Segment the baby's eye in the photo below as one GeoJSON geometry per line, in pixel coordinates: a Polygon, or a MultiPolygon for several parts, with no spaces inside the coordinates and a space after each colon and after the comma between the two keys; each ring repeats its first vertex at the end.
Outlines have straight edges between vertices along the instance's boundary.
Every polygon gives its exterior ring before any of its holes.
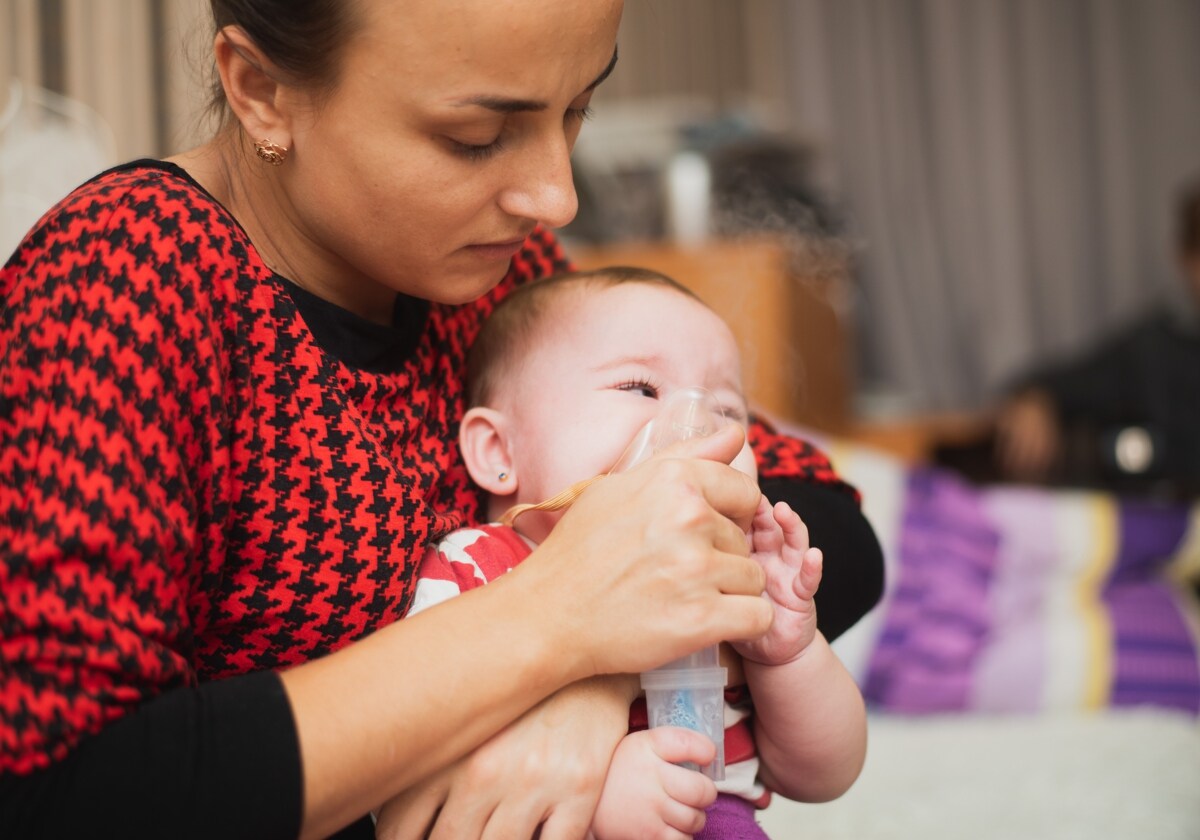
{"type": "Polygon", "coordinates": [[[655,385],[645,380],[639,379],[622,383],[616,387],[619,390],[633,392],[652,399],[657,399],[659,395],[659,390],[655,385]]]}
{"type": "Polygon", "coordinates": [[[748,424],[749,418],[746,408],[736,405],[726,405],[722,407],[722,411],[726,419],[740,424],[744,426],[748,424]]]}

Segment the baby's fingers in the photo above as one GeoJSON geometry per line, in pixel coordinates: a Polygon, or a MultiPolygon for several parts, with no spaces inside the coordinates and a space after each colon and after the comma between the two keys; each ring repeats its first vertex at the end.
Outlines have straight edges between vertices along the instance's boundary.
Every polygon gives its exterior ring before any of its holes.
{"type": "MultiPolygon", "coordinates": [[[[717,790],[714,783],[698,771],[683,767],[671,765],[663,768],[660,776],[664,792],[677,803],[702,811],[716,800],[717,790]]],[[[683,830],[687,830],[682,826],[675,826],[683,830]]]]}
{"type": "Polygon", "coordinates": [[[685,837],[691,837],[703,829],[706,821],[705,809],[717,799],[717,792],[715,784],[697,771],[671,766],[662,771],[662,786],[669,799],[664,805],[660,814],[664,823],[680,832],[685,837]]]}
{"type": "Polygon", "coordinates": [[[796,512],[785,502],[778,502],[773,509],[773,515],[775,520],[782,532],[785,555],[785,560],[794,567],[799,564],[805,551],[809,550],[809,534],[807,526],[796,512]]]}
{"type": "Polygon", "coordinates": [[[675,765],[684,762],[692,762],[701,766],[709,763],[714,759],[716,752],[713,742],[699,732],[677,727],[662,727],[649,730],[656,754],[666,762],[659,770],[659,778],[663,791],[671,801],[665,804],[660,816],[667,825],[690,837],[704,827],[704,809],[716,800],[717,792],[714,782],[698,772],[675,765]]]}
{"type": "Polygon", "coordinates": [[[751,553],[778,555],[784,544],[784,537],[783,532],[776,520],[774,512],[770,503],[765,496],[762,496],[751,525],[749,536],[751,553]]]}
{"type": "Polygon", "coordinates": [[[691,762],[701,765],[705,765],[713,761],[716,755],[716,748],[712,741],[700,732],[677,726],[664,726],[647,730],[647,736],[651,742],[655,754],[666,762],[672,764],[691,762]]]}
{"type": "Polygon", "coordinates": [[[823,572],[823,555],[819,548],[810,548],[804,552],[800,570],[793,582],[793,591],[797,597],[808,600],[813,598],[819,586],[823,572]]]}

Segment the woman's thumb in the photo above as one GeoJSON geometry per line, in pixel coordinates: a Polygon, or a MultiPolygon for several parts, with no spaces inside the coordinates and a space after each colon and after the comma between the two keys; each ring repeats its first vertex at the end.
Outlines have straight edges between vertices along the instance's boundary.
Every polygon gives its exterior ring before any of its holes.
{"type": "Polygon", "coordinates": [[[730,423],[710,435],[688,439],[671,444],[658,453],[655,457],[676,458],[697,458],[729,464],[739,454],[745,443],[745,430],[737,423],[730,423]]]}

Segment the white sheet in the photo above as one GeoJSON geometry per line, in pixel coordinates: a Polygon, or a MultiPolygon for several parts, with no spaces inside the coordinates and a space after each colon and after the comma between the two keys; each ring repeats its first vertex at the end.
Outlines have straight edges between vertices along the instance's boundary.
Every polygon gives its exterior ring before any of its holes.
{"type": "Polygon", "coordinates": [[[832,803],[799,805],[777,797],[759,819],[773,840],[1012,840],[1195,840],[1200,837],[1200,726],[1192,716],[1169,711],[1133,709],[1092,714],[1071,714],[1024,717],[949,716],[920,718],[874,716],[871,721],[869,753],[862,777],[844,797],[832,803]]]}

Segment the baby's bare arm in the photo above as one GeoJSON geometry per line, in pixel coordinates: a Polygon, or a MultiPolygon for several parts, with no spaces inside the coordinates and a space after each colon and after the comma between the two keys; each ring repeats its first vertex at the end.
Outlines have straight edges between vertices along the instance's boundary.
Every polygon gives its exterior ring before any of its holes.
{"type": "Polygon", "coordinates": [[[866,741],[866,713],[860,690],[820,633],[800,657],[785,665],[769,666],[745,660],[744,669],[755,709],[755,741],[761,762],[761,778],[771,789],[790,799],[811,802],[829,801],[843,794],[858,777],[865,759],[866,741]]]}
{"type": "Polygon", "coordinates": [[[808,544],[808,531],[798,516],[784,503],[771,508],[761,506],[752,526],[752,551],[768,575],[766,597],[772,602],[774,617],[771,629],[760,640],[735,646],[744,657],[745,676],[755,707],[755,733],[764,782],[783,796],[802,801],[825,801],[842,795],[858,776],[865,756],[866,718],[861,692],[816,627],[816,609],[813,599],[820,582],[823,559],[819,551],[808,544]]]}

